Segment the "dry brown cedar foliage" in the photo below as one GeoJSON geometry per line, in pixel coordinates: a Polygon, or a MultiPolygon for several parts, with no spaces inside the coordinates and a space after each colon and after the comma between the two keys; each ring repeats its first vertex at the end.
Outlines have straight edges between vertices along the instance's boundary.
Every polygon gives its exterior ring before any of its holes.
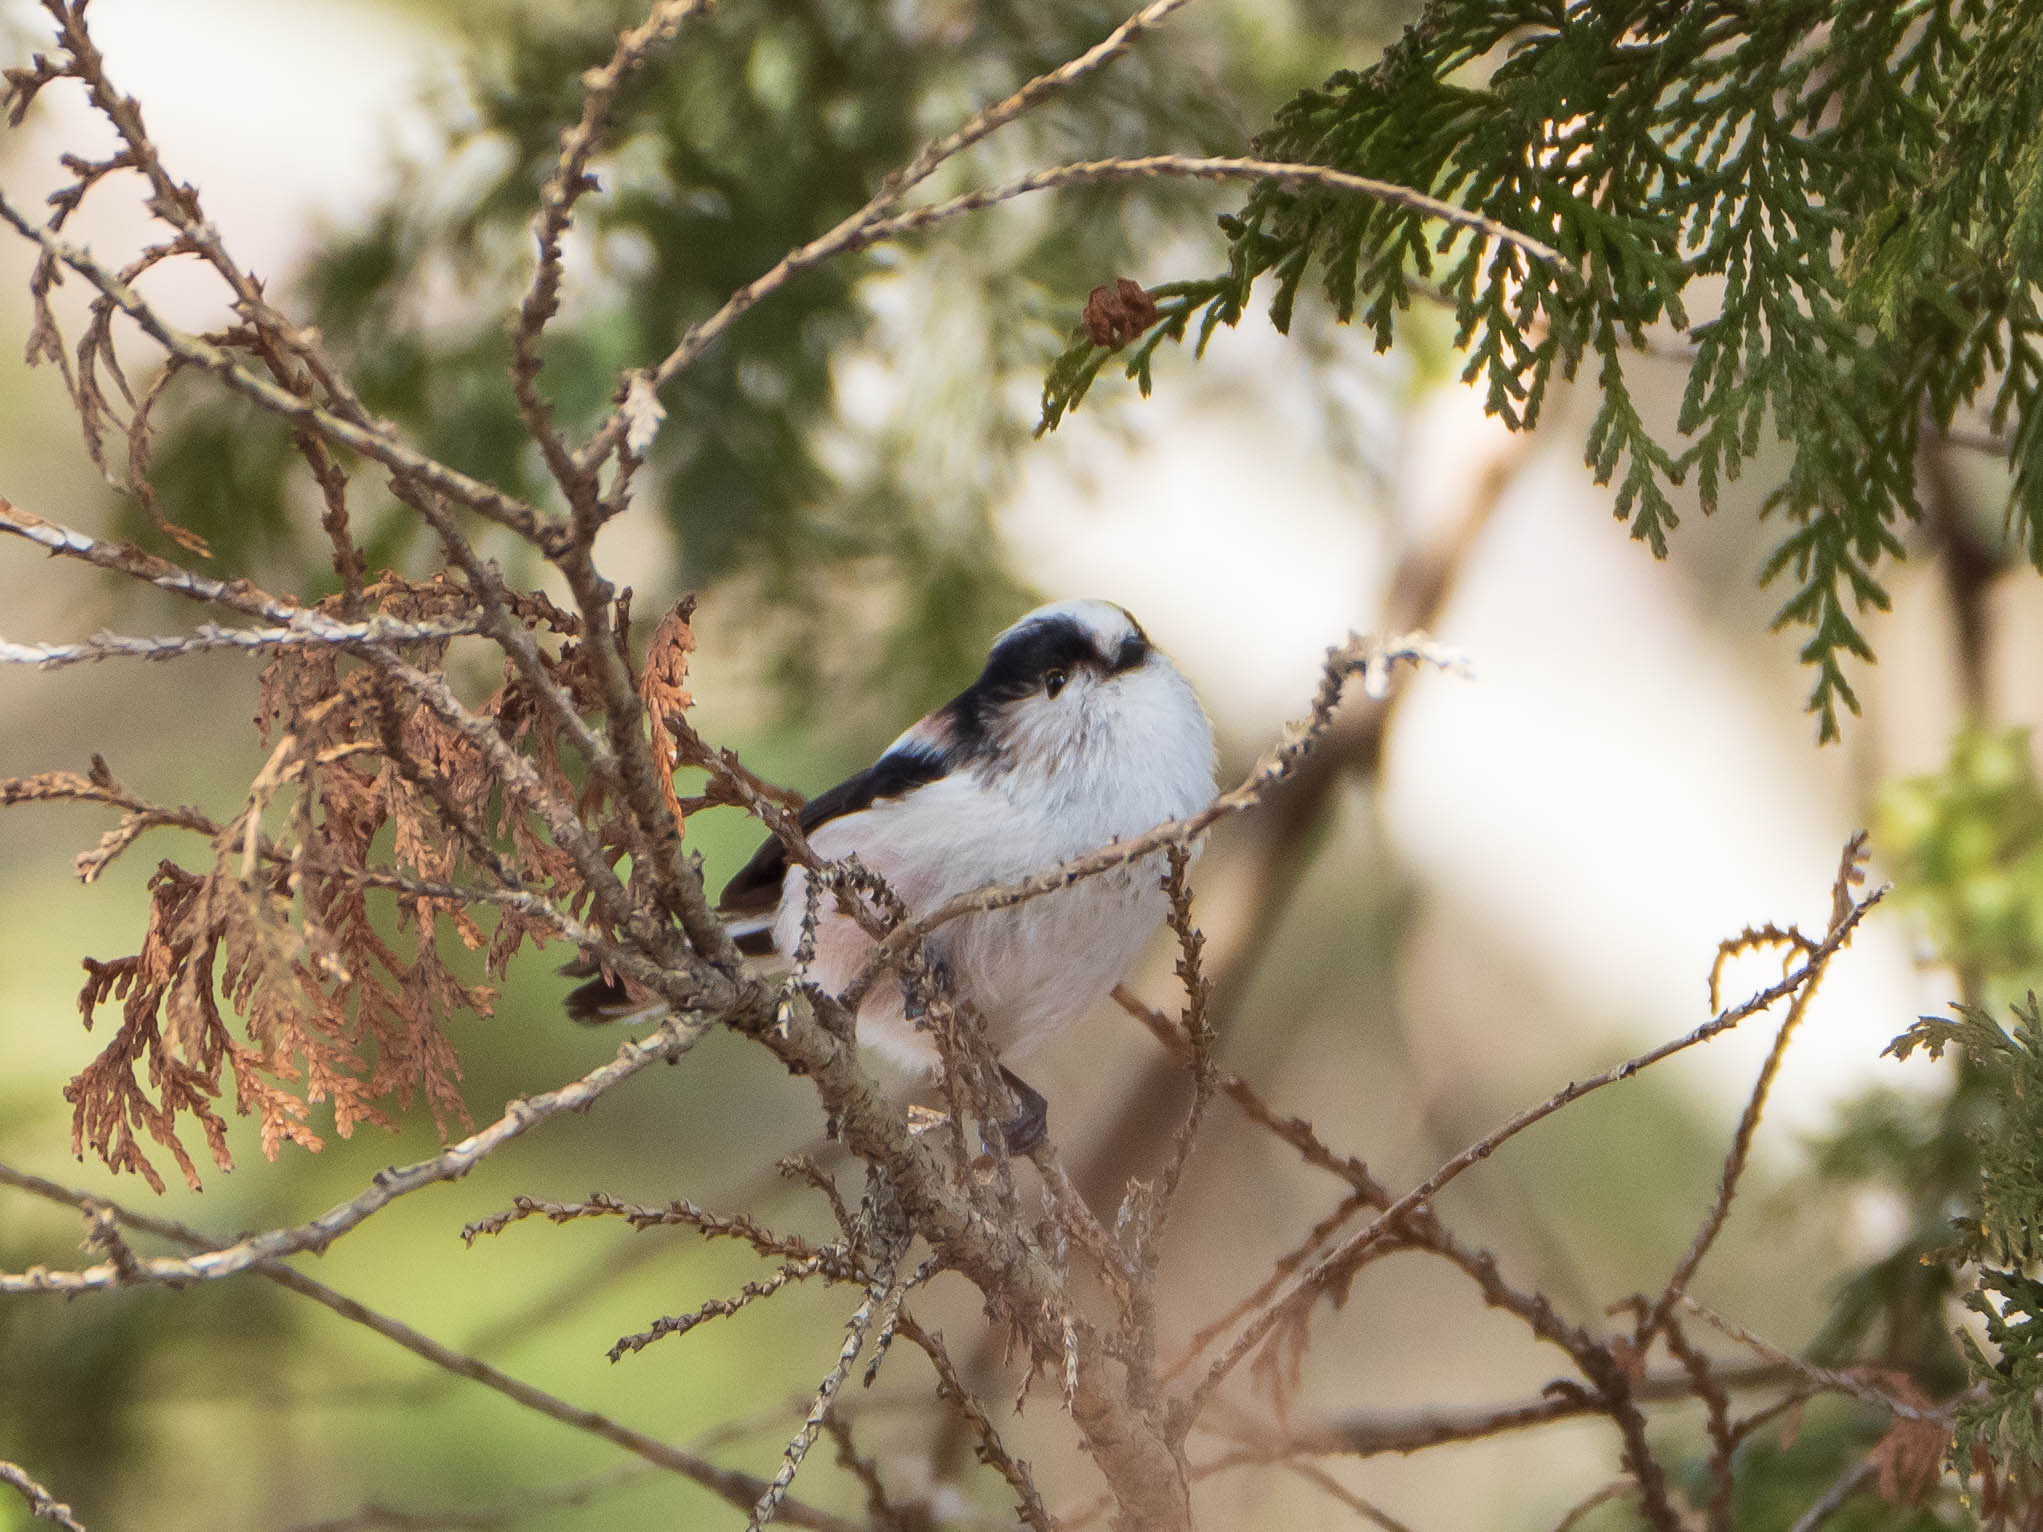
{"type": "MultiPolygon", "coordinates": [[[[399,698],[368,668],[327,647],[284,649],[262,669],[256,723],[270,756],[237,816],[210,829],[212,863],[193,870],[165,860],[150,883],[150,920],[139,952],[108,961],[89,959],[79,1007],[89,1027],[109,1001],[121,1004],[115,1035],[69,1085],[74,1145],[163,1187],[138,1133],[165,1149],[194,1187],[199,1172],[177,1129],[184,1118],[201,1129],[215,1165],[231,1165],[218,1103],[231,1073],[236,1110],[259,1117],[263,1151],[273,1159],[284,1141],[319,1149],[308,1108],[326,1104],[341,1136],[423,1099],[439,1125],[473,1125],[459,1090],[460,1064],[444,1027],[459,1013],[491,1014],[496,992],[482,977],[500,978],[523,943],[555,936],[550,924],[515,907],[478,904],[458,886],[477,872],[569,904],[586,903],[572,863],[499,787],[477,746],[422,705],[399,698]],[[442,950],[447,936],[481,957],[479,975],[463,976],[442,950]],[[496,842],[465,843],[449,824],[493,825],[496,842]],[[221,998],[241,1020],[240,1036],[221,1011],[221,998]],[[388,831],[388,858],[375,855],[388,831]]],[[[574,781],[572,752],[507,659],[501,685],[475,708],[510,745],[529,751],[547,788],[599,817],[601,794],[574,781]]],[[[475,598],[448,578],[412,583],[390,575],[355,596],[329,596],[315,610],[369,609],[396,622],[424,623],[472,611],[475,598]]],[[[574,638],[578,621],[539,594],[516,599],[517,619],[559,646],[542,652],[545,674],[569,696],[589,696],[574,638]]],[[[443,668],[450,639],[412,647],[413,664],[443,668]]],[[[66,796],[89,796],[94,783],[78,782],[66,796]]]]}

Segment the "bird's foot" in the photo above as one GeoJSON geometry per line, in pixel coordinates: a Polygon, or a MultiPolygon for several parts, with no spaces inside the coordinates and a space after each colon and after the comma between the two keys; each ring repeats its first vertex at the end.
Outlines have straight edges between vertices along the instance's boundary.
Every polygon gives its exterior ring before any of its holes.
{"type": "Polygon", "coordinates": [[[1001,1077],[1016,1099],[1019,1109],[1014,1117],[991,1127],[1009,1156],[1029,1157],[1040,1147],[1046,1136],[1048,1103],[1041,1094],[1005,1066],[1000,1066],[1001,1077]]]}

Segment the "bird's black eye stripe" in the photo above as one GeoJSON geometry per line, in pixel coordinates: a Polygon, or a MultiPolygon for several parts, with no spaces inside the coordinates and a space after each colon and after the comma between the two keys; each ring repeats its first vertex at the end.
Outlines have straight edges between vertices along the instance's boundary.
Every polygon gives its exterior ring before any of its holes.
{"type": "Polygon", "coordinates": [[[1118,673],[1142,665],[1151,648],[1139,629],[1117,643],[1109,654],[1100,653],[1101,639],[1072,618],[1062,614],[1033,620],[1009,632],[993,650],[979,678],[941,711],[952,733],[954,755],[960,760],[971,760],[985,750],[989,721],[999,709],[1036,695],[1057,696],[1082,669],[1095,674],[1118,673]]]}
{"type": "Polygon", "coordinates": [[[972,692],[993,703],[1017,700],[1046,685],[1052,671],[1062,672],[1067,680],[1076,667],[1085,663],[1100,664],[1090,636],[1070,619],[1052,619],[1030,624],[1010,634],[992,654],[972,692]]]}

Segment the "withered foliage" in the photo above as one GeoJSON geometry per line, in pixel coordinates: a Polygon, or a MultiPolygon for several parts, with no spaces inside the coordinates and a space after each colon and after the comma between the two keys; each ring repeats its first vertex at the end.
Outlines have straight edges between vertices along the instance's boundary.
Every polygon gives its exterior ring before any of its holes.
{"type": "Polygon", "coordinates": [[[695,605],[691,597],[668,612],[655,628],[640,675],[639,692],[648,716],[654,758],[661,769],[659,784],[663,799],[673,815],[677,830],[685,830],[686,812],[673,786],[673,772],[698,753],[683,753],[681,738],[694,739],[683,718],[694,701],[685,688],[689,655],[697,642],[689,622],[695,605]]]}
{"type": "MultiPolygon", "coordinates": [[[[170,818],[122,791],[100,764],[90,779],[52,775],[0,784],[0,801],[66,797],[131,804],[121,825],[91,857],[94,876],[142,828],[175,821],[208,834],[212,857],[195,869],[164,860],[150,881],[150,920],[139,952],[107,961],[89,959],[79,1006],[88,1028],[110,1002],[120,1007],[115,1035],[66,1089],[74,1111],[73,1146],[163,1187],[138,1134],[166,1149],[192,1186],[200,1177],[177,1129],[184,1117],[201,1129],[214,1163],[231,1165],[218,1103],[231,1073],[236,1111],[259,1117],[263,1151],[273,1159],[284,1141],[319,1149],[309,1108],[326,1103],[342,1137],[422,1098],[441,1127],[472,1121],[459,1089],[460,1064],[445,1027],[461,1013],[491,1014],[495,989],[449,964],[448,942],[481,956],[482,975],[500,979],[522,944],[555,935],[548,922],[513,905],[489,905],[464,880],[499,881],[571,907],[588,903],[572,861],[499,785],[477,745],[421,704],[403,697],[372,669],[327,646],[283,650],[262,669],[256,725],[270,755],[237,816],[220,825],[170,818]],[[491,840],[467,842],[456,827],[493,826],[491,840]],[[242,1020],[239,1034],[222,1013],[221,1001],[242,1020]]],[[[509,745],[529,752],[547,788],[599,818],[601,791],[577,784],[580,763],[507,659],[500,686],[475,709],[509,745]]],[[[412,583],[389,576],[354,597],[332,596],[315,609],[336,615],[344,605],[406,623],[427,623],[472,611],[475,597],[450,578],[412,583]]],[[[539,650],[546,675],[568,696],[589,697],[574,617],[538,594],[519,595],[513,613],[528,630],[558,641],[539,650]]],[[[412,664],[442,670],[451,639],[407,646],[412,664]]]]}

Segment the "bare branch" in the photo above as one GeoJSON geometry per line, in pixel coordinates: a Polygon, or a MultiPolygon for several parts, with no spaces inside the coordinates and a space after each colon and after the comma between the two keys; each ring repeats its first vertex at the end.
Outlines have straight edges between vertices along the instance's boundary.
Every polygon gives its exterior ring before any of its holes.
{"type": "Polygon", "coordinates": [[[407,623],[379,616],[360,622],[337,622],[309,609],[295,615],[288,628],[232,629],[205,622],[193,634],[159,637],[139,637],[102,632],[85,641],[72,643],[19,644],[0,639],[0,664],[23,664],[46,670],[116,658],[136,658],[158,661],[225,648],[254,653],[281,648],[422,642],[473,634],[479,630],[474,619],[442,623],[407,623]]]}
{"type": "Polygon", "coordinates": [[[761,1278],[744,1284],[732,1299],[712,1298],[686,1314],[662,1317],[646,1330],[620,1338],[605,1353],[610,1361],[616,1362],[626,1355],[640,1351],[667,1335],[684,1335],[709,1320],[733,1315],[755,1302],[769,1298],[789,1284],[826,1271],[828,1263],[825,1256],[819,1255],[802,1262],[786,1265],[761,1278]]]}
{"type": "Polygon", "coordinates": [[[1679,1305],[1773,1365],[1783,1368],[1820,1391],[1842,1393],[1903,1420],[1947,1424],[1951,1413],[1948,1408],[1934,1409],[1917,1406],[1873,1385],[1853,1372],[1825,1367],[1800,1359],[1771,1344],[1744,1326],[1684,1295],[1679,1305]]]}
{"type": "Polygon", "coordinates": [[[951,133],[926,144],[913,160],[884,179],[872,198],[828,232],[788,253],[769,270],[730,296],[714,315],[690,327],[673,350],[655,368],[629,375],[619,390],[620,405],[575,457],[575,467],[584,474],[593,471],[623,442],[632,425],[632,413],[626,406],[637,380],[644,377],[654,390],[664,389],[746,313],[797,275],[858,247],[861,233],[943,163],[1059,92],[1118,59],[1141,34],[1157,26],[1185,4],[1187,0],[1152,0],[1086,53],[1029,81],[1012,95],[978,113],[951,133]]]}
{"type": "Polygon", "coordinates": [[[1175,971],[1187,995],[1180,1025],[1188,1042],[1194,1085],[1193,1104],[1173,1138],[1172,1151],[1159,1178],[1156,1195],[1142,1234],[1143,1260],[1151,1275],[1170,1207],[1192,1151],[1218,1078],[1213,1056],[1217,1041],[1209,1016],[1212,987],[1203,970],[1204,935],[1192,921],[1192,898],[1188,877],[1191,854],[1182,846],[1167,847],[1168,870],[1163,881],[1169,902],[1167,922],[1180,947],[1175,971]]]}
{"type": "Polygon", "coordinates": [[[566,1086],[512,1103],[500,1119],[428,1160],[380,1172],[366,1190],[302,1225],[265,1232],[188,1258],[160,1257],[143,1260],[125,1278],[111,1261],[75,1272],[51,1272],[37,1266],[22,1274],[0,1273],[0,1293],[41,1291],[76,1292],[103,1290],[134,1282],[174,1285],[224,1278],[302,1250],[321,1250],[396,1199],[438,1182],[460,1178],[490,1154],[545,1120],[563,1112],[583,1110],[652,1063],[673,1060],[686,1053],[718,1020],[713,1015],[672,1016],[647,1037],[622,1046],[615,1059],[566,1086]]]}
{"type": "Polygon", "coordinates": [[[891,1280],[883,1286],[876,1284],[850,1318],[838,1358],[819,1386],[804,1422],[785,1450],[779,1471],[753,1507],[746,1532],[758,1532],[779,1518],[783,1503],[795,1476],[828,1417],[838,1393],[866,1343],[888,1291],[895,1286],[891,1280]]]}
{"type": "Polygon", "coordinates": [[[1643,1069],[1707,1041],[1797,992],[1817,977],[1885,891],[1879,889],[1853,903],[1804,963],[1782,979],[1682,1036],[1581,1081],[1575,1081],[1467,1147],[1318,1262],[1248,1326],[1232,1348],[1214,1363],[1194,1399],[1203,1399],[1283,1319],[1309,1307],[1325,1287],[1340,1281],[1349,1264],[1396,1230],[1406,1216],[1434,1198],[1442,1188],[1524,1130],[1585,1095],[1630,1078],[1643,1069]]]}
{"type": "Polygon", "coordinates": [[[719,1215],[678,1198],[662,1207],[631,1204],[597,1192],[585,1203],[561,1203],[520,1196],[507,1211],[469,1224],[462,1231],[463,1240],[472,1245],[479,1236],[498,1234],[512,1223],[537,1215],[559,1224],[587,1218],[611,1216],[621,1217],[636,1230],[668,1225],[692,1228],[707,1238],[734,1238],[747,1244],[763,1256],[803,1262],[820,1254],[819,1248],[796,1236],[783,1236],[766,1229],[745,1214],[719,1215]]]}
{"type": "MultiPolygon", "coordinates": [[[[739,1507],[749,1507],[766,1488],[764,1480],[721,1467],[624,1426],[596,1412],[584,1410],[505,1373],[487,1363],[449,1348],[394,1318],[370,1308],[272,1257],[242,1266],[387,1338],[444,1370],[479,1383],[547,1417],[605,1439],[658,1466],[683,1474],[739,1507]]],[[[231,1253],[246,1245],[218,1245],[182,1224],[136,1212],[0,1163],[0,1182],[51,1200],[110,1217],[200,1252],[193,1260],[231,1253]]],[[[786,1521],[822,1532],[852,1532],[852,1523],[792,1502],[783,1508],[786,1521]]]]}
{"type": "MultiPolygon", "coordinates": [[[[1824,947],[1792,928],[1784,932],[1767,931],[1762,937],[1751,934],[1721,950],[1710,977],[1713,1001],[1727,952],[1734,946],[1745,950],[1777,943],[1812,960],[1810,976],[1793,997],[1745,1105],[1722,1171],[1716,1198],[1649,1314],[1643,1316],[1634,1344],[1643,1352],[1682,1296],[1724,1224],[1772,1086],[1789,1043],[1820,986],[1825,965],[1814,958],[1824,947]]],[[[1827,940],[1845,922],[1855,918],[1854,887],[1864,882],[1863,865],[1869,841],[1863,830],[1852,837],[1844,849],[1832,891],[1832,914],[1827,940]]]]}
{"type": "Polygon", "coordinates": [[[224,385],[268,411],[314,431],[432,489],[543,547],[558,540],[548,518],[531,505],[402,444],[387,427],[371,427],[347,418],[244,367],[221,347],[169,325],[131,285],[89,253],[34,222],[0,193],[0,218],[98,289],[165,350],[219,379],[224,385]]]}
{"type": "Polygon", "coordinates": [[[1637,1485],[1627,1478],[1610,1481],[1592,1491],[1568,1510],[1554,1527],[1553,1532],[1569,1532],[1585,1517],[1600,1506],[1635,1495],[1638,1491],[1637,1485]]]}
{"type": "Polygon", "coordinates": [[[543,364],[536,351],[540,334],[558,309],[562,277],[562,242],[579,198],[596,185],[587,167],[609,125],[617,90],[645,63],[653,50],[671,40],[685,22],[708,11],[713,0],[656,0],[644,22],[620,35],[610,62],[583,75],[583,109],[578,123],[563,132],[557,168],[542,190],[532,226],[538,252],[534,274],[512,329],[512,382],[520,416],[561,489],[578,508],[591,496],[590,472],[576,463],[553,424],[551,406],[538,394],[537,378],[543,364]]]}
{"type": "Polygon", "coordinates": [[[1794,1523],[1789,1532],[1816,1532],[1838,1512],[1851,1499],[1872,1483],[1878,1473],[1878,1463],[1869,1455],[1849,1466],[1794,1523]]]}
{"type": "MultiPolygon", "coordinates": [[[[1306,1163],[1341,1178],[1361,1194],[1363,1203],[1380,1208],[1389,1204],[1391,1194],[1373,1177],[1360,1159],[1339,1153],[1327,1146],[1311,1123],[1296,1116],[1285,1117],[1269,1106],[1251,1084],[1238,1075],[1223,1073],[1215,1076],[1214,1087],[1235,1102],[1246,1117],[1295,1149],[1306,1163]]],[[[1123,1010],[1147,1027],[1154,1037],[1188,1066],[1193,1062],[1193,1048],[1178,1023],[1146,1004],[1124,985],[1115,987],[1113,997],[1123,1010]]]]}
{"type": "Polygon", "coordinates": [[[1384,1532],[1412,1532],[1407,1525],[1375,1505],[1350,1491],[1331,1475],[1314,1464],[1299,1462],[1286,1462],[1283,1466],[1384,1532]]]}
{"type": "Polygon", "coordinates": [[[549,1487],[521,1489],[513,1498],[495,1505],[469,1506],[446,1511],[410,1510],[372,1501],[345,1515],[297,1525],[289,1532],[483,1532],[528,1521],[544,1510],[581,1508],[604,1494],[644,1481],[650,1467],[642,1463],[624,1463],[603,1472],[549,1487]]]}
{"type": "Polygon", "coordinates": [[[943,1343],[941,1332],[927,1331],[905,1309],[898,1318],[898,1332],[925,1352],[938,1376],[938,1397],[955,1409],[975,1436],[978,1459],[999,1472],[1018,1496],[1017,1513],[1032,1532],[1055,1532],[1057,1521],[1050,1516],[1035,1485],[1027,1462],[1014,1459],[1006,1449],[983,1406],[964,1385],[943,1343]]]}
{"type": "Polygon", "coordinates": [[[131,545],[96,538],[21,510],[0,496],[0,532],[16,535],[43,547],[53,555],[74,558],[134,578],[197,601],[218,605],[279,624],[289,624],[307,610],[297,603],[266,594],[244,580],[219,581],[194,573],[131,545]]]}
{"type": "Polygon", "coordinates": [[[1167,154],[1077,162],[1031,172],[1001,185],[962,195],[868,224],[857,237],[852,249],[894,238],[955,217],[973,213],[1034,192],[1125,179],[1178,179],[1275,181],[1293,186],[1315,186],[1357,194],[1407,209],[1508,245],[1579,279],[1580,271],[1555,248],[1486,216],[1401,185],[1314,165],[1241,158],[1204,157],[1167,154]]]}
{"type": "Polygon", "coordinates": [[[39,1520],[50,1522],[70,1532],[86,1532],[86,1528],[74,1518],[68,1505],[55,1499],[48,1490],[17,1465],[0,1459],[0,1481],[19,1491],[26,1501],[30,1515],[39,1520]]]}

